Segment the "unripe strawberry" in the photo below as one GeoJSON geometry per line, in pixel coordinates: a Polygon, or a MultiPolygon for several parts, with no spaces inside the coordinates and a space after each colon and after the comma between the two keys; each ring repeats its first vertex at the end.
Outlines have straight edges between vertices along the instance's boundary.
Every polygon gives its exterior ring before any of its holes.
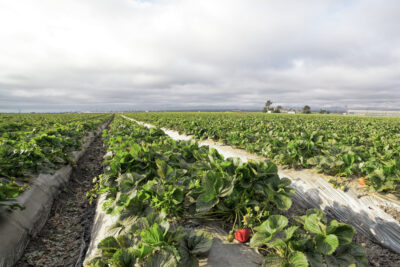
{"type": "Polygon", "coordinates": [[[251,219],[249,215],[247,214],[243,217],[243,221],[245,225],[248,225],[251,219]]]}
{"type": "Polygon", "coordinates": [[[234,235],[233,234],[229,234],[228,236],[227,234],[227,240],[228,242],[232,242],[234,238],[234,235]]]}

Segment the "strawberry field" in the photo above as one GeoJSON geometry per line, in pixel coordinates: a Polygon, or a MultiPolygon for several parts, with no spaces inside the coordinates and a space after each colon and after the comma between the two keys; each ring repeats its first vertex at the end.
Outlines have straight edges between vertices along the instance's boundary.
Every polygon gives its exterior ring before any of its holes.
{"type": "Polygon", "coordinates": [[[96,129],[107,120],[111,118],[111,114],[0,114],[0,206],[6,206],[12,208],[24,208],[15,201],[15,198],[28,188],[31,179],[41,173],[50,173],[64,165],[71,162],[71,152],[80,150],[82,141],[88,132],[96,129]]]}
{"type": "MultiPolygon", "coordinates": [[[[165,113],[140,113],[128,114],[130,117],[159,126],[177,130],[200,139],[205,139],[209,138],[265,156],[279,165],[297,168],[311,168],[323,173],[337,177],[351,178],[362,178],[360,184],[366,184],[370,189],[380,192],[398,192],[400,177],[400,118],[342,116],[332,115],[299,115],[277,114],[247,113],[191,113],[167,112],[165,113]]],[[[331,182],[337,186],[346,179],[332,179],[331,182]]]]}
{"type": "MultiPolygon", "coordinates": [[[[399,255],[369,241],[348,224],[342,222],[326,210],[301,208],[294,199],[293,181],[277,173],[282,166],[300,169],[313,169],[331,176],[335,186],[344,181],[363,177],[370,189],[381,192],[397,192],[400,172],[399,118],[386,118],[303,115],[299,116],[253,113],[128,113],[123,115],[101,114],[0,114],[0,218],[19,219],[29,215],[19,200],[27,194],[40,175],[56,173],[66,165],[72,169],[73,185],[66,185],[62,194],[68,200],[55,200],[50,216],[51,226],[51,236],[39,234],[45,241],[35,240],[17,266],[50,266],[60,264],[64,258],[78,266],[208,266],[208,256],[216,244],[216,235],[202,226],[218,222],[223,232],[223,242],[245,247],[260,256],[261,261],[254,261],[255,266],[394,266],[400,262],[399,255]],[[264,156],[269,159],[243,161],[235,157],[225,157],[216,149],[201,144],[195,140],[175,140],[158,127],[175,129],[199,139],[211,139],[264,156]],[[90,153],[83,161],[73,160],[73,153],[84,149],[84,145],[93,135],[97,138],[90,153]],[[153,124],[157,127],[144,126],[128,118],[153,124]],[[41,244],[48,244],[47,252],[42,251],[41,244]],[[105,231],[96,231],[104,225],[105,231]],[[79,233],[73,229],[78,224],[79,233]],[[95,131],[102,134],[91,135],[95,131]]],[[[7,235],[6,225],[0,219],[0,235],[7,235]]],[[[49,175],[42,182],[58,177],[49,175]]]]}
{"type": "Polygon", "coordinates": [[[280,214],[292,206],[291,195],[294,191],[288,187],[290,180],[278,176],[276,166],[271,162],[250,162],[244,163],[232,158],[224,159],[216,150],[200,147],[194,141],[175,141],[156,128],[149,129],[122,118],[117,118],[103,135],[108,151],[105,161],[106,169],[104,174],[100,177],[92,194],[102,193],[108,195],[102,209],[120,219],[109,229],[115,234],[104,239],[98,244],[99,254],[87,264],[91,266],[132,266],[136,264],[147,266],[198,266],[198,258],[203,256],[212,246],[212,239],[209,233],[181,226],[185,220],[196,218],[223,220],[230,229],[227,239],[231,241],[236,231],[236,239],[246,242],[251,232],[250,246],[261,251],[265,257],[263,266],[348,266],[354,264],[358,266],[367,266],[367,260],[364,248],[353,242],[354,230],[351,226],[332,220],[328,222],[323,212],[319,210],[306,210],[301,216],[287,217],[280,214]]]}

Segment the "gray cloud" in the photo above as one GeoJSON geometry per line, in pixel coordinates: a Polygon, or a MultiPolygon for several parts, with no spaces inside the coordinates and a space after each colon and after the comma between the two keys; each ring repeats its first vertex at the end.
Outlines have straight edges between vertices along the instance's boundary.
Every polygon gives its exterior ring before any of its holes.
{"type": "Polygon", "coordinates": [[[152,109],[162,109],[212,107],[261,108],[268,97],[280,105],[297,106],[307,104],[317,106],[382,107],[399,108],[400,100],[400,7],[398,0],[379,1],[375,0],[311,0],[306,3],[294,0],[267,1],[223,0],[219,1],[169,0],[139,1],[132,0],[58,1],[44,0],[38,4],[27,0],[22,2],[9,1],[0,5],[0,111],[39,111],[152,109]]]}

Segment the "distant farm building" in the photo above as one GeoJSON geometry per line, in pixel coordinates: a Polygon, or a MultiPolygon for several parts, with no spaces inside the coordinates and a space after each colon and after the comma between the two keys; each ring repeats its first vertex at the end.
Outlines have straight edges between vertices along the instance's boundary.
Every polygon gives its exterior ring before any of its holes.
{"type": "Polygon", "coordinates": [[[400,111],[380,110],[349,110],[348,109],[347,114],[352,115],[356,115],[373,116],[400,116],[400,111]]]}
{"type": "Polygon", "coordinates": [[[297,112],[293,109],[289,109],[281,108],[280,111],[280,113],[283,113],[294,114],[297,112]]]}

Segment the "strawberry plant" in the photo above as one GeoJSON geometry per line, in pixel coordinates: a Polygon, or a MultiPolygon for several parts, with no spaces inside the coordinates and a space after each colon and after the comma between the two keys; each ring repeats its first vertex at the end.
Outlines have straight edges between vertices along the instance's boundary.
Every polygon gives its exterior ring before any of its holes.
{"type": "Polygon", "coordinates": [[[262,114],[258,113],[211,113],[207,112],[197,113],[175,113],[139,113],[127,114],[128,116],[160,126],[174,129],[201,139],[211,138],[229,145],[236,146],[262,155],[280,165],[298,168],[314,168],[318,171],[331,175],[351,178],[365,176],[368,186],[373,190],[380,192],[395,192],[399,191],[400,171],[400,165],[397,159],[400,155],[400,133],[399,118],[359,117],[328,115],[330,116],[310,115],[262,114]]]}
{"type": "Polygon", "coordinates": [[[0,115],[0,205],[12,208],[21,208],[16,199],[28,187],[30,179],[35,177],[41,173],[52,173],[62,166],[71,162],[71,152],[81,150],[81,142],[88,132],[97,129],[99,125],[105,122],[112,115],[94,114],[25,114],[0,115]]]}
{"type": "Polygon", "coordinates": [[[271,162],[251,162],[244,163],[237,159],[226,159],[215,150],[200,146],[194,141],[174,141],[157,128],[148,129],[122,118],[117,117],[108,129],[103,132],[104,142],[108,148],[104,162],[106,166],[104,174],[97,179],[94,189],[89,195],[106,193],[106,200],[103,207],[108,213],[118,216],[118,220],[109,230],[110,235],[99,244],[101,255],[91,261],[91,266],[127,266],[134,264],[141,266],[163,265],[180,266],[196,266],[198,261],[197,257],[208,251],[212,243],[210,234],[178,226],[188,218],[221,220],[232,227],[228,240],[233,240],[233,233],[239,241],[246,241],[250,234],[249,228],[254,233],[250,245],[267,251],[266,265],[274,262],[283,265],[308,266],[319,262],[343,262],[343,258],[350,262],[357,258],[360,263],[366,257],[363,249],[352,243],[354,231],[350,226],[333,221],[328,226],[323,214],[311,211],[299,218],[291,225],[286,217],[275,214],[280,210],[287,210],[291,207],[293,190],[289,188],[290,180],[278,177],[276,165],[271,162]]]}
{"type": "Polygon", "coordinates": [[[306,214],[297,219],[300,224],[288,227],[289,223],[287,218],[281,215],[272,215],[259,226],[254,228],[256,232],[250,242],[250,246],[264,249],[267,253],[264,263],[265,266],[286,266],[290,265],[299,266],[337,266],[349,266],[354,263],[357,266],[369,266],[364,249],[359,245],[352,242],[355,231],[351,226],[332,220],[328,225],[325,215],[319,210],[308,210],[306,214]]]}

